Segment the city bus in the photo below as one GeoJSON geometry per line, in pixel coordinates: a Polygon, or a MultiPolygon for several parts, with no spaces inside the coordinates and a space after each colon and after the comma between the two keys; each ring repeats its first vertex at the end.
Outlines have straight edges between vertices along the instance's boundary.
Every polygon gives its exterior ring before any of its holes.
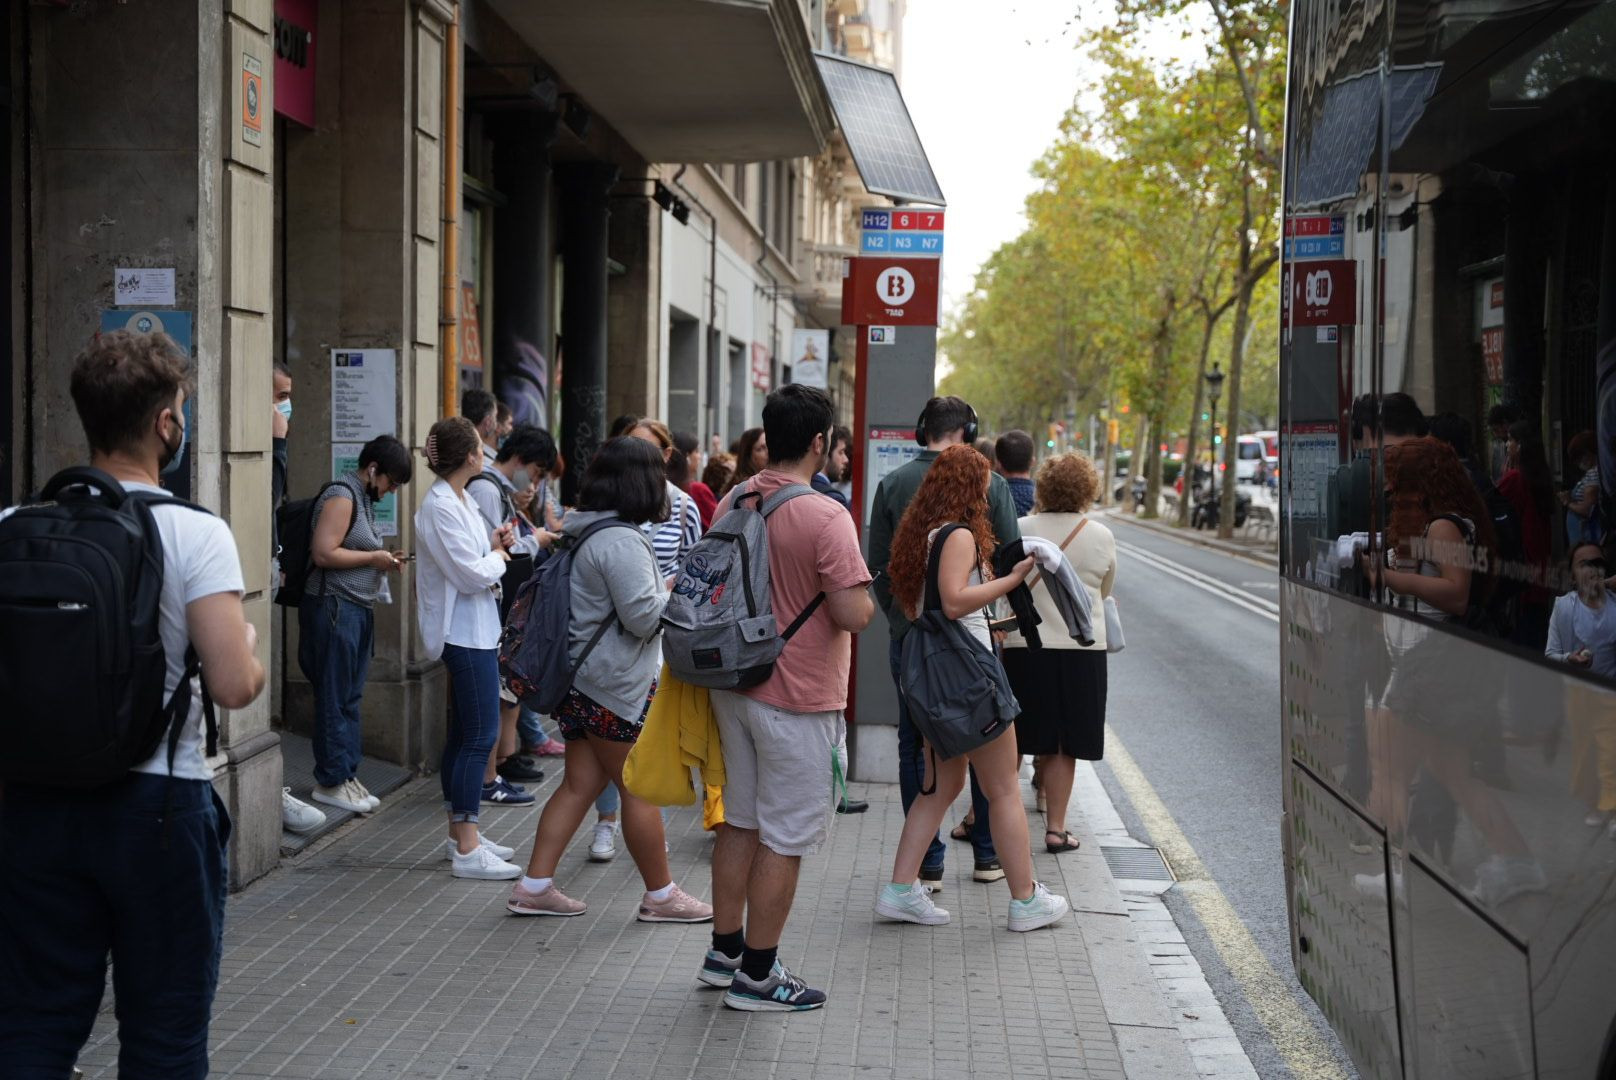
{"type": "Polygon", "coordinates": [[[1294,967],[1364,1078],[1616,1080],[1616,618],[1603,576],[1616,569],[1616,0],[1292,0],[1284,159],[1281,363],[1282,677],[1286,867],[1294,967]]]}

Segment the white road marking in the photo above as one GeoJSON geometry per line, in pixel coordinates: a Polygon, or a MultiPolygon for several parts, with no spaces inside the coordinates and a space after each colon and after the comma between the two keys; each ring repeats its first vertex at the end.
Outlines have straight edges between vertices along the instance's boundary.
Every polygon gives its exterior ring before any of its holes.
{"type": "Polygon", "coordinates": [[[1165,574],[1179,579],[1233,604],[1278,623],[1280,619],[1279,606],[1276,602],[1250,593],[1189,568],[1181,566],[1145,549],[1119,539],[1115,542],[1118,549],[1133,558],[1165,574]]]}

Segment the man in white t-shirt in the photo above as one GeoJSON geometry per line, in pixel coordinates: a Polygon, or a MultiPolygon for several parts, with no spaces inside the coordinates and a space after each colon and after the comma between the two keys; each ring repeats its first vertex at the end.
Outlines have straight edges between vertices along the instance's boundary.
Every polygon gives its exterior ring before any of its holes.
{"type": "MultiPolygon", "coordinates": [[[[168,744],[117,782],[94,788],[60,788],[42,776],[38,785],[9,784],[0,816],[0,1070],[8,1076],[67,1076],[91,1031],[103,994],[110,953],[119,1025],[120,1075],[177,1079],[206,1076],[209,1017],[220,964],[230,824],[205,756],[200,687],[195,686],[170,770],[168,744]]],[[[230,529],[212,514],[159,503],[152,508],[164,551],[159,631],[167,661],[166,701],[183,677],[187,648],[194,645],[211,699],[225,708],[244,708],[262,692],[266,673],[256,657],[256,633],[243,615],[241,565],[230,529]]],[[[181,468],[187,437],[182,407],[190,387],[187,357],[167,335],[120,332],[100,334],[75,362],[70,390],[92,451],[91,463],[130,491],[163,492],[158,479],[181,468]]]]}

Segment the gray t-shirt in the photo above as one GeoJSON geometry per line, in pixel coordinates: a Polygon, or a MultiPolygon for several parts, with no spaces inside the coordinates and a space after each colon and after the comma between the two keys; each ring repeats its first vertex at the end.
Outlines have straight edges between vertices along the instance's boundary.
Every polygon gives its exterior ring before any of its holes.
{"type": "MultiPolygon", "coordinates": [[[[366,552],[382,550],[384,546],[376,527],[374,508],[357,473],[351,471],[338,478],[343,487],[326,487],[315,510],[315,529],[320,514],[324,513],[330,500],[336,496],[352,499],[353,520],[340,547],[351,551],[366,552]]],[[[379,592],[383,571],[374,567],[328,570],[317,567],[309,575],[305,584],[305,595],[320,595],[323,587],[325,593],[337,596],[366,608],[374,607],[379,592]]],[[[350,512],[340,506],[336,512],[350,512]]]]}

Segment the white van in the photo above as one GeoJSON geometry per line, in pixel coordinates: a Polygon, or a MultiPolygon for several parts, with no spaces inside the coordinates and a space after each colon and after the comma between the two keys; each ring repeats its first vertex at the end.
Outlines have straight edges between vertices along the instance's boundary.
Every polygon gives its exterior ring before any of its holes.
{"type": "Polygon", "coordinates": [[[1265,459],[1265,447],[1262,439],[1254,435],[1239,435],[1238,439],[1237,452],[1237,474],[1236,478],[1238,483],[1257,483],[1259,469],[1265,459]]]}

